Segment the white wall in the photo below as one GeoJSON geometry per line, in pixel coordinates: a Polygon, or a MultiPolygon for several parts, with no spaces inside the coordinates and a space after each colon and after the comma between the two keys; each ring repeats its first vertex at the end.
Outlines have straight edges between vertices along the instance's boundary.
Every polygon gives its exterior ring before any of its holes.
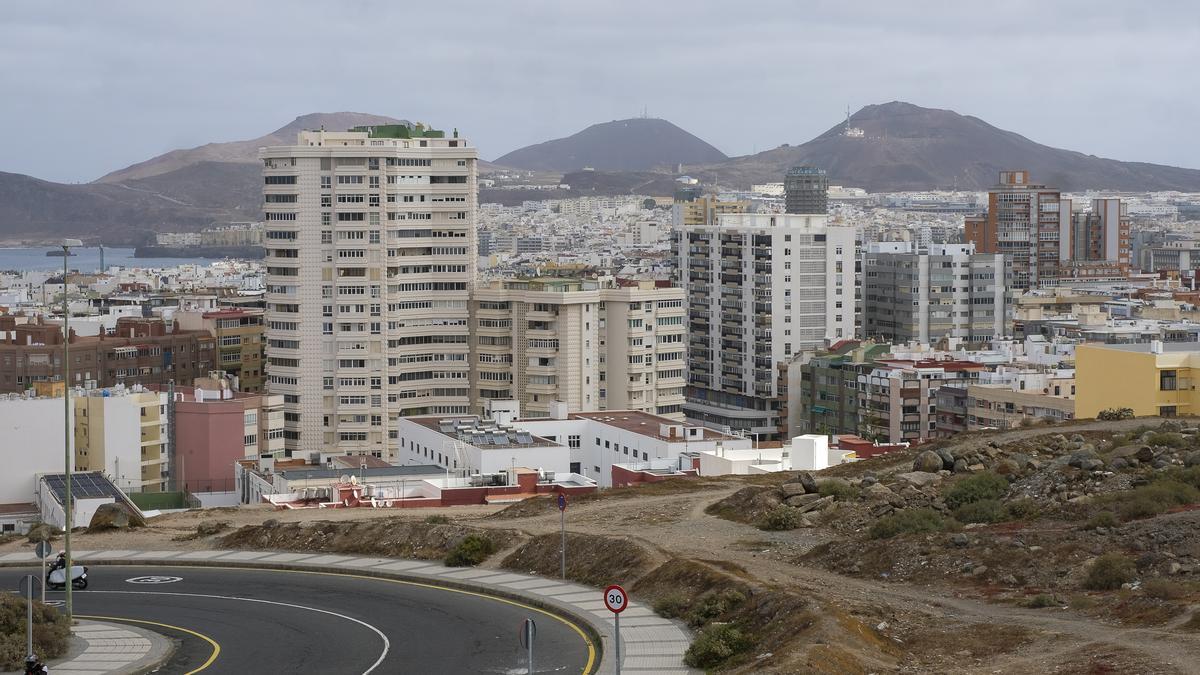
{"type": "MultiPolygon", "coordinates": [[[[43,398],[39,399],[0,400],[0,452],[0,503],[28,503],[34,500],[38,474],[61,473],[65,470],[63,416],[63,398],[43,398]]],[[[71,457],[74,458],[73,414],[70,438],[71,457]]]]}

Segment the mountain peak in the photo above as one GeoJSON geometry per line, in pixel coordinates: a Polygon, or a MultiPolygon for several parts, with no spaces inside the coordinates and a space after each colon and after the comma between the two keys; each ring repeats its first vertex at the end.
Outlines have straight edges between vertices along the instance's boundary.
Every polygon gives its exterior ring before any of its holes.
{"type": "Polygon", "coordinates": [[[496,164],[531,170],[569,172],[589,167],[599,170],[621,170],[636,171],[675,166],[679,164],[694,164],[725,161],[728,157],[716,148],[665,119],[655,118],[630,118],[594,124],[572,135],[515,150],[495,160],[496,164]]]}
{"type": "Polygon", "coordinates": [[[788,167],[805,163],[826,169],[832,182],[865,188],[874,192],[938,189],[983,190],[994,184],[999,171],[1014,168],[1028,169],[1035,180],[1064,190],[1109,189],[1138,191],[1168,189],[1188,191],[1200,188],[1200,171],[1159,165],[1120,162],[1039,144],[1019,134],[994,127],[983,120],[947,109],[927,108],[900,100],[865,106],[849,117],[849,125],[856,133],[849,133],[843,120],[805,144],[779,148],[704,168],[726,184],[739,185],[780,180],[788,167]]]}
{"type": "Polygon", "coordinates": [[[316,112],[299,116],[286,125],[268,134],[249,140],[211,143],[188,149],[177,149],[105,175],[93,182],[100,183],[113,183],[146,178],[167,173],[202,162],[249,163],[257,162],[258,148],[265,146],[294,144],[299,131],[325,128],[332,131],[343,131],[359,125],[404,124],[409,122],[389,117],[357,112],[316,112]]]}

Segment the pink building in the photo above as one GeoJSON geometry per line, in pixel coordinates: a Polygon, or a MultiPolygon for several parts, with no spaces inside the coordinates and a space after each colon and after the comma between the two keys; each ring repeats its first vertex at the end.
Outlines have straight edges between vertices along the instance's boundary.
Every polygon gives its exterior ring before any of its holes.
{"type": "Polygon", "coordinates": [[[224,492],[234,491],[234,463],[245,458],[284,457],[282,396],[238,392],[230,388],[228,379],[217,376],[195,380],[195,387],[177,387],[174,396],[174,414],[170,433],[174,444],[171,489],[180,489],[195,493],[224,492]]]}

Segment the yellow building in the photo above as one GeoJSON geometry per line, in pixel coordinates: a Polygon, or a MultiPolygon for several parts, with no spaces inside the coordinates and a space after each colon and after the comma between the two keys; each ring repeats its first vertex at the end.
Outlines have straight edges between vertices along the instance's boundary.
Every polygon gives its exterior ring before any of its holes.
{"type": "Polygon", "coordinates": [[[675,201],[675,226],[680,227],[715,225],[719,215],[741,213],[745,213],[749,205],[747,201],[720,201],[710,194],[699,197],[692,201],[675,201]]]}
{"type": "Polygon", "coordinates": [[[1200,378],[1200,344],[1155,341],[1150,343],[1118,344],[1085,344],[1076,348],[1076,415],[1080,418],[1094,418],[1101,411],[1112,408],[1131,408],[1136,417],[1188,415],[1200,414],[1200,399],[1194,383],[1200,378]]]}
{"type": "Polygon", "coordinates": [[[119,487],[128,492],[154,492],[163,490],[167,465],[166,442],[166,395],[137,389],[119,388],[89,391],[86,395],[73,397],[74,413],[75,464],[77,471],[101,471],[119,487]]]}

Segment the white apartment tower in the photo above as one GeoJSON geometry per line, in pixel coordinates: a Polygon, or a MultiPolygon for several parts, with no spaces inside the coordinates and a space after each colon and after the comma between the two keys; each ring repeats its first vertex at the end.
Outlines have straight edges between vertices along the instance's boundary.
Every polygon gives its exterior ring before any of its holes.
{"type": "Polygon", "coordinates": [[[300,132],[296,145],[263,148],[265,246],[267,250],[266,330],[270,392],[284,396],[286,450],[292,455],[331,451],[394,458],[397,453],[396,418],[408,415],[462,414],[468,412],[469,384],[468,297],[474,283],[477,151],[463,138],[418,126],[390,125],[339,132],[300,132]]]}
{"type": "Polygon", "coordinates": [[[548,417],[555,401],[566,403],[570,411],[635,410],[683,421],[686,358],[683,289],[676,287],[657,288],[652,280],[619,286],[612,278],[589,280],[542,277],[497,281],[472,293],[472,413],[485,414],[489,400],[508,399],[518,401],[524,417],[548,417]]]}
{"type": "Polygon", "coordinates": [[[719,215],[715,223],[684,225],[679,242],[678,265],[688,301],[689,358],[687,416],[711,426],[754,433],[763,438],[776,438],[781,432],[786,379],[780,367],[794,354],[823,346],[825,341],[856,337],[856,240],[854,228],[829,226],[825,215],[743,213],[719,215]]]}

